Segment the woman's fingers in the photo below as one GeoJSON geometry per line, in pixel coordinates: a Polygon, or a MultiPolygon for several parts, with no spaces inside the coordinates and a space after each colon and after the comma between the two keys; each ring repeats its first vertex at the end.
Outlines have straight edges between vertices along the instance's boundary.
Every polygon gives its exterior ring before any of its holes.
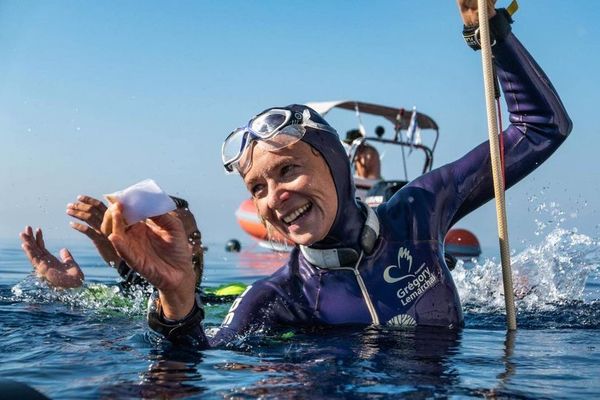
{"type": "Polygon", "coordinates": [[[75,222],[70,222],[70,226],[74,229],[84,234],[93,241],[96,240],[102,236],[103,236],[94,229],[88,225],[75,222]]]}
{"type": "Polygon", "coordinates": [[[43,238],[43,234],[41,228],[38,228],[36,231],[35,240],[36,238],[36,243],[40,249],[45,250],[45,243],[43,238]]]}
{"type": "Polygon", "coordinates": [[[73,256],[67,248],[64,248],[60,250],[60,253],[61,261],[66,264],[70,264],[75,263],[73,256]]]}
{"type": "Polygon", "coordinates": [[[123,214],[123,207],[121,203],[116,202],[111,205],[112,213],[112,232],[120,235],[124,235],[126,226],[123,214]]]}
{"type": "Polygon", "coordinates": [[[105,212],[107,208],[105,204],[99,200],[89,196],[85,195],[79,195],[77,199],[78,199],[79,202],[87,204],[97,209],[102,212],[105,212]]]}
{"type": "Polygon", "coordinates": [[[160,231],[164,231],[168,232],[173,235],[183,234],[185,236],[183,224],[180,219],[173,215],[169,213],[150,218],[153,224],[147,224],[154,232],[160,231]]]}
{"type": "Polygon", "coordinates": [[[39,256],[35,249],[31,244],[31,242],[27,240],[22,238],[22,242],[21,246],[25,254],[34,267],[35,267],[38,262],[39,262],[39,256]]]}
{"type": "Polygon", "coordinates": [[[107,208],[103,203],[96,199],[89,196],[79,195],[77,203],[69,203],[66,210],[67,214],[82,221],[87,223],[95,229],[100,229],[103,218],[107,208]]]}
{"type": "Polygon", "coordinates": [[[33,230],[31,226],[26,226],[24,230],[25,231],[21,233],[31,238],[33,238],[33,230]]]}
{"type": "Polygon", "coordinates": [[[113,206],[111,205],[105,214],[103,220],[101,224],[101,232],[107,237],[108,237],[112,234],[113,228],[113,211],[112,213],[113,206]]]}
{"type": "Polygon", "coordinates": [[[73,203],[68,203],[67,206],[66,213],[70,216],[76,218],[85,222],[87,222],[93,219],[94,219],[94,217],[89,210],[84,210],[80,209],[80,207],[73,203]]]}
{"type": "Polygon", "coordinates": [[[126,227],[122,211],[123,211],[122,203],[116,202],[110,205],[105,215],[102,225],[102,232],[110,241],[118,252],[125,260],[129,264],[132,260],[132,256],[130,255],[131,249],[129,245],[129,239],[126,232],[126,227]]]}
{"type": "Polygon", "coordinates": [[[77,205],[69,204],[67,207],[66,213],[70,216],[77,219],[87,223],[96,229],[100,228],[104,214],[94,210],[87,211],[79,209],[77,205]]]}
{"type": "Polygon", "coordinates": [[[45,260],[46,254],[40,250],[35,241],[32,237],[23,232],[21,235],[22,244],[21,246],[26,256],[30,262],[37,275],[44,276],[47,271],[47,265],[45,260]]]}
{"type": "Polygon", "coordinates": [[[22,243],[21,247],[32,264],[38,264],[41,260],[44,254],[43,239],[42,242],[42,246],[39,245],[40,242],[38,241],[37,234],[34,236],[33,229],[28,225],[22,233],[21,231],[20,238],[22,243]]]}

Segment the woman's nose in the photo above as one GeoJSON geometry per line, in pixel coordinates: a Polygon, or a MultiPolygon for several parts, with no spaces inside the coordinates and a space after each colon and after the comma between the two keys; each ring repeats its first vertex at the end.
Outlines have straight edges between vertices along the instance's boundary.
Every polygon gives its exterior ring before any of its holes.
{"type": "Polygon", "coordinates": [[[276,209],[282,205],[290,196],[289,192],[284,185],[275,183],[269,183],[268,204],[271,209],[276,209]]]}

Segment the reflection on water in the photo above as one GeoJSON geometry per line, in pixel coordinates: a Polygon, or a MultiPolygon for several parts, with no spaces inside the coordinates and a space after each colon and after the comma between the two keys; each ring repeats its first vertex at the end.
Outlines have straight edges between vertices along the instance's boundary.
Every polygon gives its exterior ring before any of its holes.
{"type": "Polygon", "coordinates": [[[461,332],[422,329],[407,331],[384,328],[369,328],[360,330],[352,329],[321,330],[310,332],[298,332],[292,341],[280,340],[273,338],[253,338],[251,354],[260,354],[260,363],[253,357],[245,362],[225,361],[214,366],[226,374],[246,376],[250,373],[257,379],[251,384],[221,393],[227,397],[239,398],[267,396],[271,398],[294,398],[303,392],[315,398],[324,398],[418,393],[425,397],[443,393],[446,388],[452,388],[460,380],[448,358],[459,352],[461,332]]]}
{"type": "Polygon", "coordinates": [[[284,265],[288,257],[288,253],[271,251],[260,251],[260,252],[249,250],[244,250],[239,253],[238,263],[237,264],[243,268],[250,268],[265,275],[268,275],[274,272],[279,268],[284,265]]]}
{"type": "Polygon", "coordinates": [[[100,394],[102,398],[170,398],[174,399],[198,396],[205,392],[206,388],[202,386],[203,379],[201,374],[195,366],[202,363],[202,354],[185,351],[174,351],[151,351],[148,358],[152,361],[147,370],[139,374],[141,378],[139,382],[124,382],[106,386],[101,389],[100,394]]]}
{"type": "Polygon", "coordinates": [[[502,373],[498,375],[498,378],[503,387],[506,385],[510,378],[515,372],[515,365],[511,359],[513,355],[514,351],[517,332],[513,330],[508,330],[506,333],[506,337],[504,343],[504,355],[502,359],[504,364],[505,369],[502,373]]]}

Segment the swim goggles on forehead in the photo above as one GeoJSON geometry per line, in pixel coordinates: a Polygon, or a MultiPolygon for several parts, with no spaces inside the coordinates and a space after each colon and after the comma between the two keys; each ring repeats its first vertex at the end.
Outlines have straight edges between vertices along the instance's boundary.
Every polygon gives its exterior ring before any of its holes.
{"type": "MultiPolygon", "coordinates": [[[[291,110],[274,108],[266,111],[252,118],[246,126],[238,128],[229,134],[222,145],[222,159],[224,167],[229,174],[244,169],[248,165],[240,165],[240,161],[246,150],[254,141],[259,141],[265,145],[269,151],[277,151],[298,142],[304,135],[307,127],[338,134],[331,126],[311,121],[309,109],[302,112],[292,112],[291,110]]],[[[246,157],[245,164],[249,163],[250,157],[246,157]]]]}

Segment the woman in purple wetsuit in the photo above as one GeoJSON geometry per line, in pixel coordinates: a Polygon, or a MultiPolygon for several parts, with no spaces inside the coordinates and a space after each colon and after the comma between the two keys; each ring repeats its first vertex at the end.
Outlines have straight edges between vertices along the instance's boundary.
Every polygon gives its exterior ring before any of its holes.
{"type": "MultiPolygon", "coordinates": [[[[293,105],[266,110],[254,117],[247,125],[232,132],[223,145],[223,160],[226,170],[240,172],[263,220],[296,243],[285,266],[272,275],[253,284],[235,301],[215,336],[207,339],[202,328],[203,306],[195,299],[193,270],[190,263],[191,256],[181,224],[168,214],[125,229],[121,205],[116,203],[109,209],[113,216],[111,241],[128,264],[159,289],[149,311],[150,326],[174,342],[189,343],[204,347],[227,343],[234,337],[257,329],[287,326],[379,325],[461,327],[463,318],[457,290],[444,260],[444,238],[451,225],[493,197],[493,190],[488,143],[483,143],[460,159],[422,176],[405,186],[388,201],[373,210],[356,201],[348,159],[337,134],[322,117],[306,106],[293,105]]],[[[498,75],[510,115],[511,124],[504,132],[506,186],[510,187],[536,168],[556,150],[571,130],[571,122],[558,96],[542,70],[510,31],[510,17],[505,10],[491,10],[490,26],[496,42],[493,49],[498,75]]],[[[458,0],[467,36],[475,30],[477,11],[467,0],[458,0]]]]}

